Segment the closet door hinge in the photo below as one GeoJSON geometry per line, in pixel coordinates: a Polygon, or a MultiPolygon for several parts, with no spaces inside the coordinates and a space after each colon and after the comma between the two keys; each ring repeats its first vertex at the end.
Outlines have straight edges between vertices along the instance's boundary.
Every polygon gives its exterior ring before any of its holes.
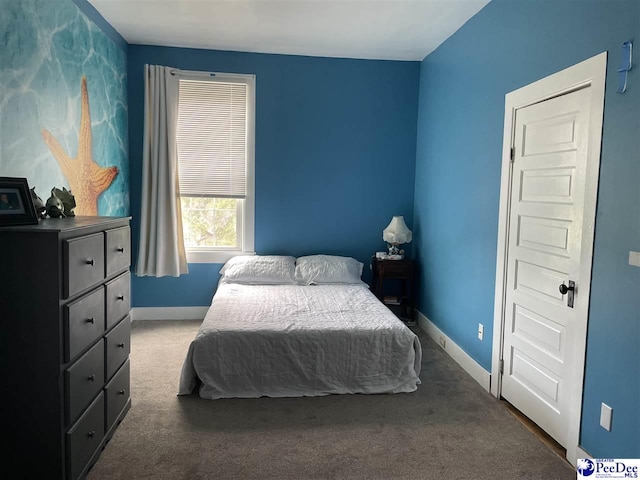
{"type": "Polygon", "coordinates": [[[499,373],[502,374],[504,373],[504,361],[502,358],[499,363],[499,373]]]}
{"type": "Polygon", "coordinates": [[[514,162],[515,156],[515,148],[512,147],[510,150],[510,158],[511,162],[514,162]]]}

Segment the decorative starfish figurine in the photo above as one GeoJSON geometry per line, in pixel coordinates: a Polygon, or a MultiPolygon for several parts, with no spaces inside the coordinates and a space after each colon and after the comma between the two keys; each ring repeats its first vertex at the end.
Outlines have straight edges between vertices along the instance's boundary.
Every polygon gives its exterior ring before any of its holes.
{"type": "Polygon", "coordinates": [[[73,159],[66,153],[60,144],[47,129],[42,130],[43,139],[58,162],[69,184],[77,203],[76,214],[94,216],[98,214],[97,202],[99,195],[109,187],[118,173],[118,168],[114,166],[106,168],[99,166],[92,158],[92,138],[89,99],[87,89],[86,77],[82,76],[81,85],[81,115],[77,157],[73,159]]]}

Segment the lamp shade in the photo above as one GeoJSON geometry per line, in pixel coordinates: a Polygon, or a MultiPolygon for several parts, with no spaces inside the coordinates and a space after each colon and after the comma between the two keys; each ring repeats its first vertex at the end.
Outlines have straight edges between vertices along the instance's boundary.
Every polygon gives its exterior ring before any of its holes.
{"type": "Polygon", "coordinates": [[[388,226],[383,231],[383,240],[390,244],[402,244],[411,242],[412,238],[412,233],[405,223],[403,216],[394,216],[388,226]]]}

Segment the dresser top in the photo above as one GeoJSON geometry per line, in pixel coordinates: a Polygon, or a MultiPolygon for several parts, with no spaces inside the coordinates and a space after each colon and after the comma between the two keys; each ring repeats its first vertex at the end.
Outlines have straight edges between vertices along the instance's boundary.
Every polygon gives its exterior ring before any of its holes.
{"type": "Polygon", "coordinates": [[[43,232],[71,232],[92,227],[103,226],[108,228],[110,224],[121,224],[123,220],[130,220],[131,217],[86,216],[85,216],[76,216],[72,217],[40,219],[38,224],[30,225],[0,226],[0,234],[3,232],[30,232],[34,231],[43,232]]]}

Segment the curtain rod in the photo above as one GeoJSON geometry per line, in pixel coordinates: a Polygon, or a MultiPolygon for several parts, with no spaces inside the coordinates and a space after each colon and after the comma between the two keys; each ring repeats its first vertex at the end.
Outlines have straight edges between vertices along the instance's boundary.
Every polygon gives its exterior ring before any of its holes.
{"type": "Polygon", "coordinates": [[[176,69],[174,69],[170,71],[171,75],[185,75],[194,76],[213,77],[218,75],[214,72],[192,71],[176,69]]]}

